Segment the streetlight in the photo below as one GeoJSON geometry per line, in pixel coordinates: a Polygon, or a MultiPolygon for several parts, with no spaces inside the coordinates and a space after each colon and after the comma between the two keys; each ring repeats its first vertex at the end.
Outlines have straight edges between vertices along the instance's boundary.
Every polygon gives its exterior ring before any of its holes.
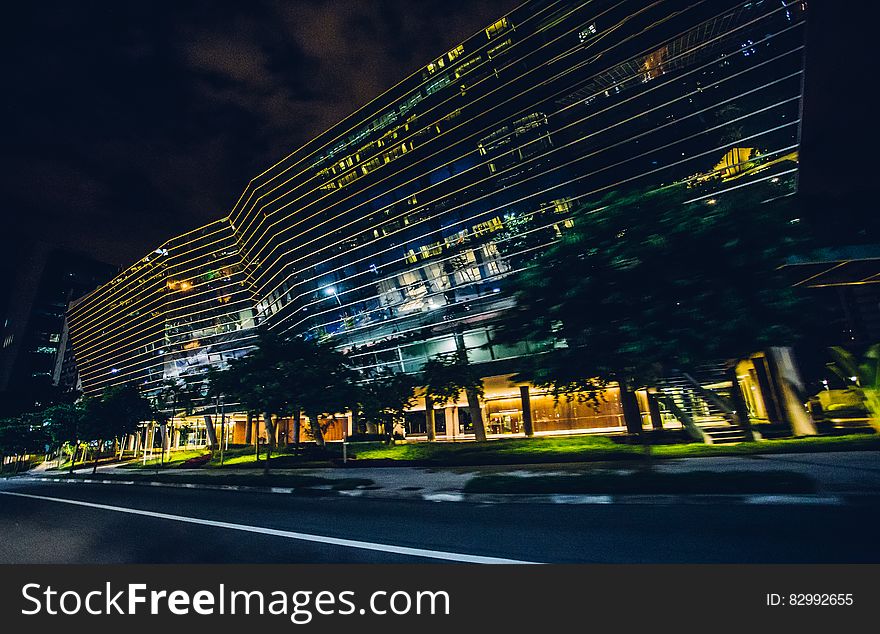
{"type": "Polygon", "coordinates": [[[340,300],[335,286],[330,286],[325,289],[325,294],[329,296],[331,295],[335,297],[341,308],[342,304],[340,300]]]}

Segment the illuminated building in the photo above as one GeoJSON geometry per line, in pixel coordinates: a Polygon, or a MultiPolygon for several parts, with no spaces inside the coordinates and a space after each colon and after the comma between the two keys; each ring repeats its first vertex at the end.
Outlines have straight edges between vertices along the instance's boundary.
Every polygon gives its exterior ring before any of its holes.
{"type": "MultiPolygon", "coordinates": [[[[503,292],[506,277],[565,231],[575,206],[614,190],[682,182],[691,185],[694,197],[709,199],[730,187],[765,186],[769,196],[791,193],[796,186],[803,70],[805,4],[785,1],[534,2],[522,6],[442,55],[326,132],[255,176],[224,219],[169,241],[81,303],[70,314],[70,333],[86,393],[132,379],[150,391],[164,380],[203,375],[206,368],[247,350],[257,328],[332,340],[367,376],[381,368],[416,373],[428,358],[464,347],[489,378],[486,408],[489,431],[515,431],[521,412],[519,389],[504,382],[519,357],[535,350],[493,344],[493,320],[510,305],[503,292]]],[[[607,412],[560,412],[534,394],[535,419],[539,431],[619,427],[621,418],[613,394],[607,412]]],[[[450,407],[451,433],[467,431],[467,423],[450,407]]]]}

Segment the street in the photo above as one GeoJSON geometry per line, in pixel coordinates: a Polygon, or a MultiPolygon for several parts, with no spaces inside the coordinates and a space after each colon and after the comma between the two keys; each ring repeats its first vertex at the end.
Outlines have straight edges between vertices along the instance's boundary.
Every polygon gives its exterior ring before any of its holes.
{"type": "Polygon", "coordinates": [[[880,519],[880,506],[874,501],[851,505],[623,504],[598,505],[441,503],[401,499],[356,499],[226,491],[90,484],[65,484],[8,479],[0,481],[0,563],[369,563],[458,562],[491,563],[504,561],[554,563],[880,563],[880,547],[873,529],[880,519]]]}

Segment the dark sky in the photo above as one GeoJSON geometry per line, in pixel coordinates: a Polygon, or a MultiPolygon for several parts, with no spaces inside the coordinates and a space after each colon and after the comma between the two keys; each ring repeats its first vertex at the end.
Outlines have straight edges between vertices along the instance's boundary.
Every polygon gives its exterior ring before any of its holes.
{"type": "Polygon", "coordinates": [[[4,253],[15,234],[38,237],[96,255],[115,264],[128,264],[174,234],[225,215],[250,178],[426,63],[519,4],[517,0],[269,0],[149,2],[66,2],[20,3],[15,12],[4,14],[3,122],[7,125],[2,144],[2,210],[9,232],[4,235],[4,253]]]}
{"type": "MultiPolygon", "coordinates": [[[[89,253],[114,264],[128,264],[176,233],[225,215],[250,178],[410,73],[519,4],[520,0],[339,0],[139,1],[86,2],[65,0],[5,4],[3,20],[3,136],[0,179],[4,220],[0,256],[12,262],[25,237],[36,237],[89,253]]],[[[861,184],[853,175],[860,162],[843,158],[863,135],[861,127],[868,121],[867,100],[859,98],[869,57],[867,29],[872,22],[836,8],[850,3],[811,0],[815,18],[808,68],[804,156],[814,162],[804,165],[805,182],[820,194],[836,195],[861,184]]]]}

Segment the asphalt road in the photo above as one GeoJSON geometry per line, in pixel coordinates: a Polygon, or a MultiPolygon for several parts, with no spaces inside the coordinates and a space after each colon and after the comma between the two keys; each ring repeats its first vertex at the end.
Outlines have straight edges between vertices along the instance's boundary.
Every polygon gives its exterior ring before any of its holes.
{"type": "Polygon", "coordinates": [[[432,503],[422,501],[301,497],[272,494],[108,485],[65,484],[0,480],[0,563],[386,563],[510,560],[535,562],[630,563],[880,563],[880,545],[874,529],[880,520],[880,505],[874,503],[849,506],[794,505],[758,506],[728,504],[600,505],[432,503]],[[45,497],[78,502],[73,505],[45,497]]]}

